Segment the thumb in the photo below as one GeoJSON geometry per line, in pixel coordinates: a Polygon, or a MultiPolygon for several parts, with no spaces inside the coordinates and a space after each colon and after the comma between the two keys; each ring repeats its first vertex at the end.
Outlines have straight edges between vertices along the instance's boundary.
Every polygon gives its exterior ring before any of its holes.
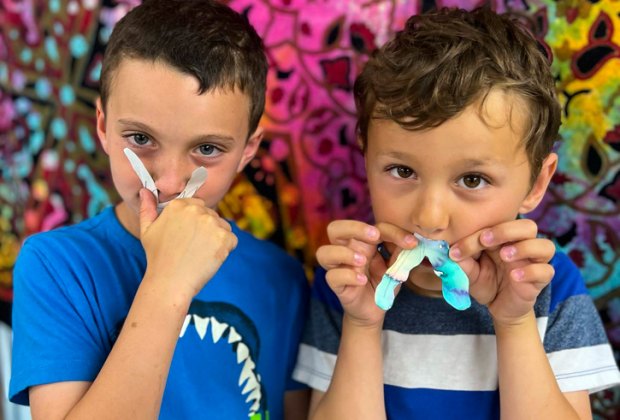
{"type": "Polygon", "coordinates": [[[139,191],[140,203],[140,207],[139,214],[141,237],[146,232],[149,227],[157,217],[157,205],[154,194],[144,188],[139,191]]]}

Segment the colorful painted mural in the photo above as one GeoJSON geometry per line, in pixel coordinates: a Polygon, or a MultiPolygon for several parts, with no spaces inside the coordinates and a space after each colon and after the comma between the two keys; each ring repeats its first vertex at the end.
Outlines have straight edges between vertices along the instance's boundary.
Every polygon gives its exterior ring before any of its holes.
{"type": "MultiPolygon", "coordinates": [[[[262,124],[266,129],[266,142],[220,206],[221,212],[258,236],[273,240],[301,259],[311,271],[316,247],[325,241],[325,225],[334,218],[370,219],[362,157],[356,145],[354,111],[351,93],[354,78],[370,52],[400,28],[409,15],[442,6],[474,7],[484,2],[469,0],[382,0],[372,1],[318,0],[230,0],[229,5],[247,15],[266,42],[271,68],[268,79],[267,108],[262,124]]],[[[0,249],[0,316],[7,317],[11,294],[11,270],[22,240],[31,234],[86,219],[116,200],[104,155],[95,137],[94,110],[102,54],[113,25],[140,0],[0,0],[0,249]]],[[[505,0],[491,3],[499,11],[520,10],[553,59],[553,68],[564,109],[559,171],[543,204],[533,215],[544,234],[548,235],[578,263],[601,313],[618,357],[620,353],[620,36],[620,1],[537,0],[529,1],[505,0]]],[[[612,389],[592,398],[596,418],[619,418],[620,390],[612,389]]]]}

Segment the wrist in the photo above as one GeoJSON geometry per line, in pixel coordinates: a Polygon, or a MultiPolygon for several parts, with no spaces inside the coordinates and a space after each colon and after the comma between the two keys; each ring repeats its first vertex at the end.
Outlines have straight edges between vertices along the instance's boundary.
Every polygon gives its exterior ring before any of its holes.
{"type": "Polygon", "coordinates": [[[384,318],[376,322],[369,322],[364,320],[360,320],[356,318],[351,316],[345,312],[343,319],[343,329],[346,324],[349,328],[368,333],[376,333],[381,334],[383,327],[383,322],[384,318]]]}
{"type": "Polygon", "coordinates": [[[532,322],[535,326],[536,320],[534,310],[532,309],[525,314],[519,317],[515,318],[509,318],[505,319],[494,317],[492,317],[495,331],[496,331],[496,335],[500,332],[504,331],[509,332],[523,329],[532,325],[532,322]]]}
{"type": "Polygon", "coordinates": [[[161,274],[153,274],[146,271],[139,288],[140,292],[160,301],[163,306],[176,308],[186,314],[196,292],[193,290],[185,290],[179,286],[183,285],[183,281],[178,281],[172,277],[161,274]]]}

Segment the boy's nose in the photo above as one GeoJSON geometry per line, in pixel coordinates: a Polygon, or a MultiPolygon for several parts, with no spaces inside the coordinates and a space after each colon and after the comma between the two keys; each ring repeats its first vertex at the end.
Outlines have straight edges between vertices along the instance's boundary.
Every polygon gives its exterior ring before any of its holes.
{"type": "Polygon", "coordinates": [[[156,172],[152,175],[157,189],[160,202],[165,202],[173,199],[179,195],[185,188],[193,170],[195,167],[178,162],[169,162],[162,162],[157,168],[156,172]]]}
{"type": "Polygon", "coordinates": [[[447,200],[444,194],[440,191],[427,190],[423,192],[419,198],[413,213],[413,221],[417,232],[426,237],[433,239],[437,239],[438,234],[447,229],[449,222],[449,212],[447,200]]]}

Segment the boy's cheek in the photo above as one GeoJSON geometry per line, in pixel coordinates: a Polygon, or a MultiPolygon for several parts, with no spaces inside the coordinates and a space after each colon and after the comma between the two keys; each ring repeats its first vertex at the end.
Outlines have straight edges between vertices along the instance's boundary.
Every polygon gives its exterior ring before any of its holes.
{"type": "Polygon", "coordinates": [[[198,198],[204,201],[206,206],[207,207],[215,210],[217,208],[218,204],[223,198],[227,191],[227,189],[219,190],[214,190],[213,185],[206,185],[209,181],[208,177],[205,185],[198,190],[194,195],[194,198],[198,198]]]}
{"type": "Polygon", "coordinates": [[[130,168],[120,167],[116,167],[112,168],[112,175],[114,184],[116,189],[123,199],[137,198],[140,190],[143,186],[140,180],[130,168]]]}

